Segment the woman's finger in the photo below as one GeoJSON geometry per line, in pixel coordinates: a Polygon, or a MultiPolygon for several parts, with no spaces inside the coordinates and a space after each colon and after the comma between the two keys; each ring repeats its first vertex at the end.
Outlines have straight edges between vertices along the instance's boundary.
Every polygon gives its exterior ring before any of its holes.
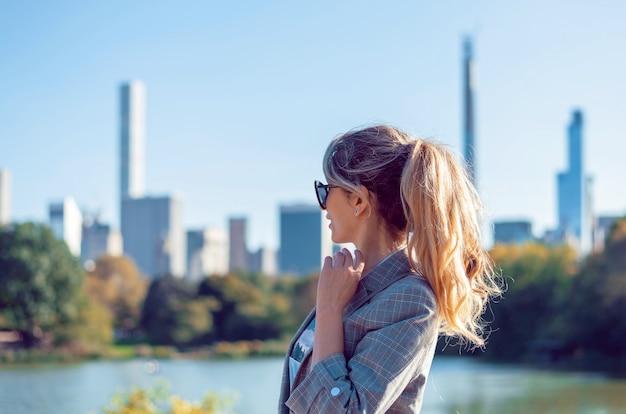
{"type": "Polygon", "coordinates": [[[349,250],[343,247],[342,252],[345,258],[344,263],[344,267],[351,267],[353,263],[352,255],[351,254],[349,250]]]}
{"type": "Polygon", "coordinates": [[[324,259],[323,265],[322,268],[332,268],[333,262],[333,257],[329,256],[326,256],[324,259]]]}
{"type": "Polygon", "coordinates": [[[355,271],[362,272],[365,266],[364,257],[361,251],[359,250],[355,250],[355,255],[354,259],[353,268],[355,271]]]}
{"type": "Polygon", "coordinates": [[[338,251],[335,255],[334,266],[337,267],[343,267],[346,259],[342,251],[338,251]]]}

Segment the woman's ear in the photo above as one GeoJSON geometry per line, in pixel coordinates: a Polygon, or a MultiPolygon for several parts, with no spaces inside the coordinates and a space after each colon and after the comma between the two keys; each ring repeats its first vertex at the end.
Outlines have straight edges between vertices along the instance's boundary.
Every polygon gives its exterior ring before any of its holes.
{"type": "Polygon", "coordinates": [[[352,197],[351,202],[353,206],[355,216],[359,216],[367,210],[368,210],[368,217],[371,213],[371,199],[372,195],[366,187],[360,184],[359,189],[360,191],[357,193],[352,193],[352,197]]]}

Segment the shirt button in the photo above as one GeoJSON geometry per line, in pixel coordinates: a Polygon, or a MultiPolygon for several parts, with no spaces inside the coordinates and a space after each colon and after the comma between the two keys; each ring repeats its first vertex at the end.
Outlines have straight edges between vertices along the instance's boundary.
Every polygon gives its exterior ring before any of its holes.
{"type": "Polygon", "coordinates": [[[333,387],[330,391],[330,392],[333,397],[337,397],[341,392],[341,390],[337,387],[333,387]]]}

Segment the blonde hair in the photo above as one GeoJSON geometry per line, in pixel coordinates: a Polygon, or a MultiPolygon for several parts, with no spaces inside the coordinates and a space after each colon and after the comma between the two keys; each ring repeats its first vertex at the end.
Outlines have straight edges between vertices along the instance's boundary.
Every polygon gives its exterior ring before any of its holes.
{"type": "Polygon", "coordinates": [[[461,343],[469,342],[478,347],[484,346],[486,333],[482,315],[490,297],[501,294],[498,278],[489,255],[482,246],[481,226],[482,206],[479,197],[464,168],[443,145],[420,139],[415,139],[399,129],[384,124],[347,132],[331,142],[324,156],[324,173],[330,183],[361,194],[360,184],[376,196],[374,206],[392,235],[406,237],[411,266],[428,281],[438,299],[440,332],[451,337],[457,337],[461,343]]]}

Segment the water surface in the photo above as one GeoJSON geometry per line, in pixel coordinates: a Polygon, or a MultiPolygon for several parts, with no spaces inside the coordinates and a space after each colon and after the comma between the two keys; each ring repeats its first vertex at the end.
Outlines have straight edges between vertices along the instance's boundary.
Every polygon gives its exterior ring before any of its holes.
{"type": "MultiPolygon", "coordinates": [[[[216,391],[224,394],[237,393],[240,399],[236,409],[239,414],[275,413],[282,373],[282,358],[230,361],[192,360],[155,360],[139,359],[124,361],[94,361],[73,365],[8,368],[0,366],[0,413],[88,414],[101,412],[116,391],[129,390],[132,386],[151,387],[160,382],[167,381],[171,392],[187,400],[198,401],[209,391],[216,391]]],[[[626,413],[626,381],[609,379],[596,374],[582,373],[562,373],[512,366],[488,364],[465,358],[435,357],[425,395],[422,414],[533,413],[567,414],[574,413],[626,413]]]]}

